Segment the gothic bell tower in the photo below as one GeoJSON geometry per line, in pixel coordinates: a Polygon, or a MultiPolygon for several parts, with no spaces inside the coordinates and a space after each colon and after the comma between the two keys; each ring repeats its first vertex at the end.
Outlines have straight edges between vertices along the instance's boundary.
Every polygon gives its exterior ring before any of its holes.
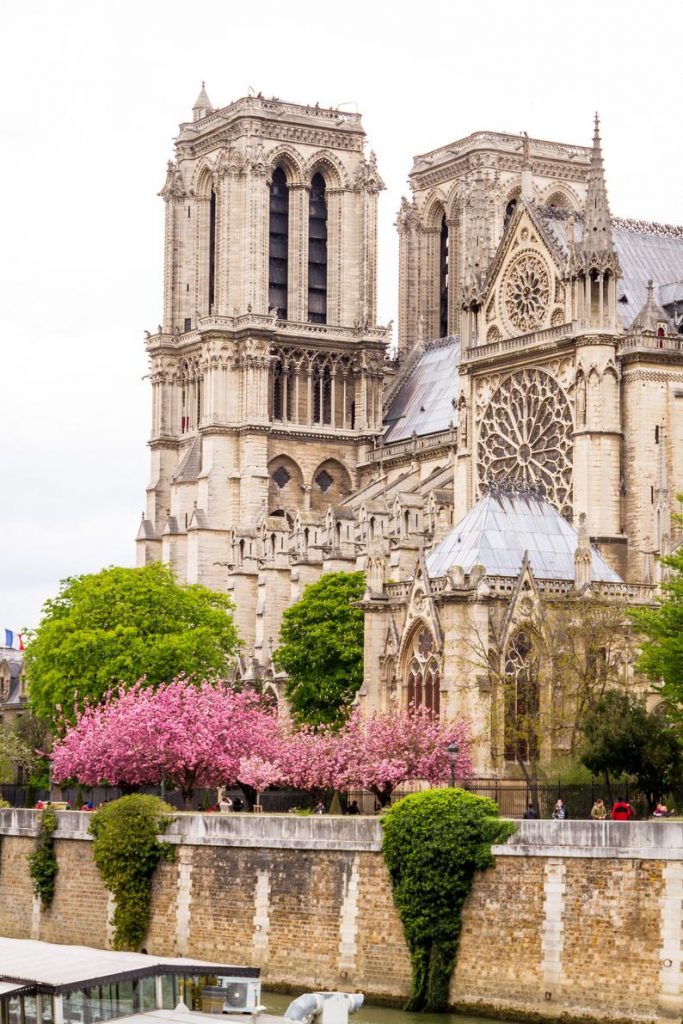
{"type": "MultiPolygon", "coordinates": [[[[373,154],[364,153],[365,136],[359,114],[250,96],[215,110],[203,86],[189,122],[181,124],[161,195],[165,204],[163,321],[158,332],[147,338],[153,395],[152,474],[138,539],[139,563],[160,559],[172,563],[180,579],[235,591],[236,600],[253,614],[259,570],[285,553],[283,539],[263,544],[263,524],[275,519],[289,528],[299,514],[319,514],[344,498],[356,484],[357,464],[381,426],[381,388],[388,331],[376,324],[377,198],[383,186],[373,154]]],[[[242,631],[249,633],[246,609],[242,631]]]]}

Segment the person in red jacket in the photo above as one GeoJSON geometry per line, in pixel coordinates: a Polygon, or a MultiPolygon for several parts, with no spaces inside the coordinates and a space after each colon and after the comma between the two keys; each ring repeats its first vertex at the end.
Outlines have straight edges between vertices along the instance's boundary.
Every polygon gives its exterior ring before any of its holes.
{"type": "Polygon", "coordinates": [[[634,815],[632,807],[623,797],[619,797],[612,806],[611,815],[612,819],[616,821],[628,821],[632,819],[634,815]]]}

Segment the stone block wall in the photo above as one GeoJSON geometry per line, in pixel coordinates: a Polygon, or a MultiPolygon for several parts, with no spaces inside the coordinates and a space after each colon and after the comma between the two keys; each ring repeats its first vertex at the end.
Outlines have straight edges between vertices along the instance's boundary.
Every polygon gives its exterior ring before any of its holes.
{"type": "MultiPolygon", "coordinates": [[[[450,988],[453,1007],[531,1019],[638,1021],[680,1020],[683,1009],[683,825],[675,822],[629,823],[523,821],[509,843],[496,849],[496,866],[477,877],[465,909],[460,951],[450,988]]],[[[300,818],[288,816],[179,815],[166,837],[178,846],[176,861],[160,865],[154,878],[152,923],[144,944],[151,954],[190,956],[261,967],[264,984],[298,991],[333,988],[362,990],[370,1001],[403,1000],[409,991],[410,963],[380,848],[381,833],[378,819],[300,818]]],[[[26,863],[38,822],[34,811],[0,811],[0,934],[103,947],[110,945],[112,903],[94,867],[87,830],[88,814],[60,812],[56,846],[60,867],[53,906],[43,913],[33,896],[26,863]]]]}

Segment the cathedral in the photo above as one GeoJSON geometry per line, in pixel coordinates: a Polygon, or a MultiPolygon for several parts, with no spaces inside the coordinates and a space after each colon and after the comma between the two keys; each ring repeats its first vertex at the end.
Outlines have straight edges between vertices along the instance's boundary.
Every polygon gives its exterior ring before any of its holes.
{"type": "MultiPolygon", "coordinates": [[[[520,755],[508,723],[510,699],[500,693],[500,678],[521,678],[530,654],[527,623],[554,608],[576,608],[590,597],[626,604],[651,602],[661,573],[658,558],[679,544],[674,517],[683,478],[683,228],[614,217],[610,214],[597,116],[591,147],[481,131],[415,158],[399,213],[399,298],[397,347],[391,348],[391,327],[376,323],[377,205],[383,182],[357,113],[249,96],[214,109],[203,86],[189,122],[181,124],[161,194],[165,207],[163,316],[157,332],[146,336],[152,392],[151,477],[137,540],[139,565],[162,559],[180,578],[231,594],[243,646],[236,672],[283,697],[283,680],[272,660],[283,612],[322,572],[365,570],[365,678],[357,699],[366,710],[413,702],[448,717],[462,714],[472,722],[477,772],[501,776],[520,755]],[[494,647],[503,673],[490,671],[494,647]]],[[[553,706],[559,700],[550,680],[538,687],[535,704],[553,706]]],[[[548,758],[567,746],[561,738],[543,740],[548,758]]],[[[520,682],[511,713],[532,699],[520,682]]],[[[621,653],[624,682],[633,680],[631,661],[621,653]]]]}

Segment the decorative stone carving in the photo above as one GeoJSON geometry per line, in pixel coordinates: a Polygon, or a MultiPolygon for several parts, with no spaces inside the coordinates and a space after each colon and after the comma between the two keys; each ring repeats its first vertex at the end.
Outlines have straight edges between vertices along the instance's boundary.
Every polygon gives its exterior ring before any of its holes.
{"type": "Polygon", "coordinates": [[[550,300],[550,284],[548,272],[542,260],[533,253],[526,251],[520,254],[511,265],[506,274],[503,286],[503,307],[505,316],[512,328],[525,333],[536,329],[544,320],[550,300]]]}
{"type": "Polygon", "coordinates": [[[542,493],[567,517],[572,514],[572,466],[573,462],[572,417],[568,400],[556,380],[541,369],[522,369],[506,378],[494,394],[483,417],[478,437],[478,471],[481,484],[510,481],[542,493]]]}

